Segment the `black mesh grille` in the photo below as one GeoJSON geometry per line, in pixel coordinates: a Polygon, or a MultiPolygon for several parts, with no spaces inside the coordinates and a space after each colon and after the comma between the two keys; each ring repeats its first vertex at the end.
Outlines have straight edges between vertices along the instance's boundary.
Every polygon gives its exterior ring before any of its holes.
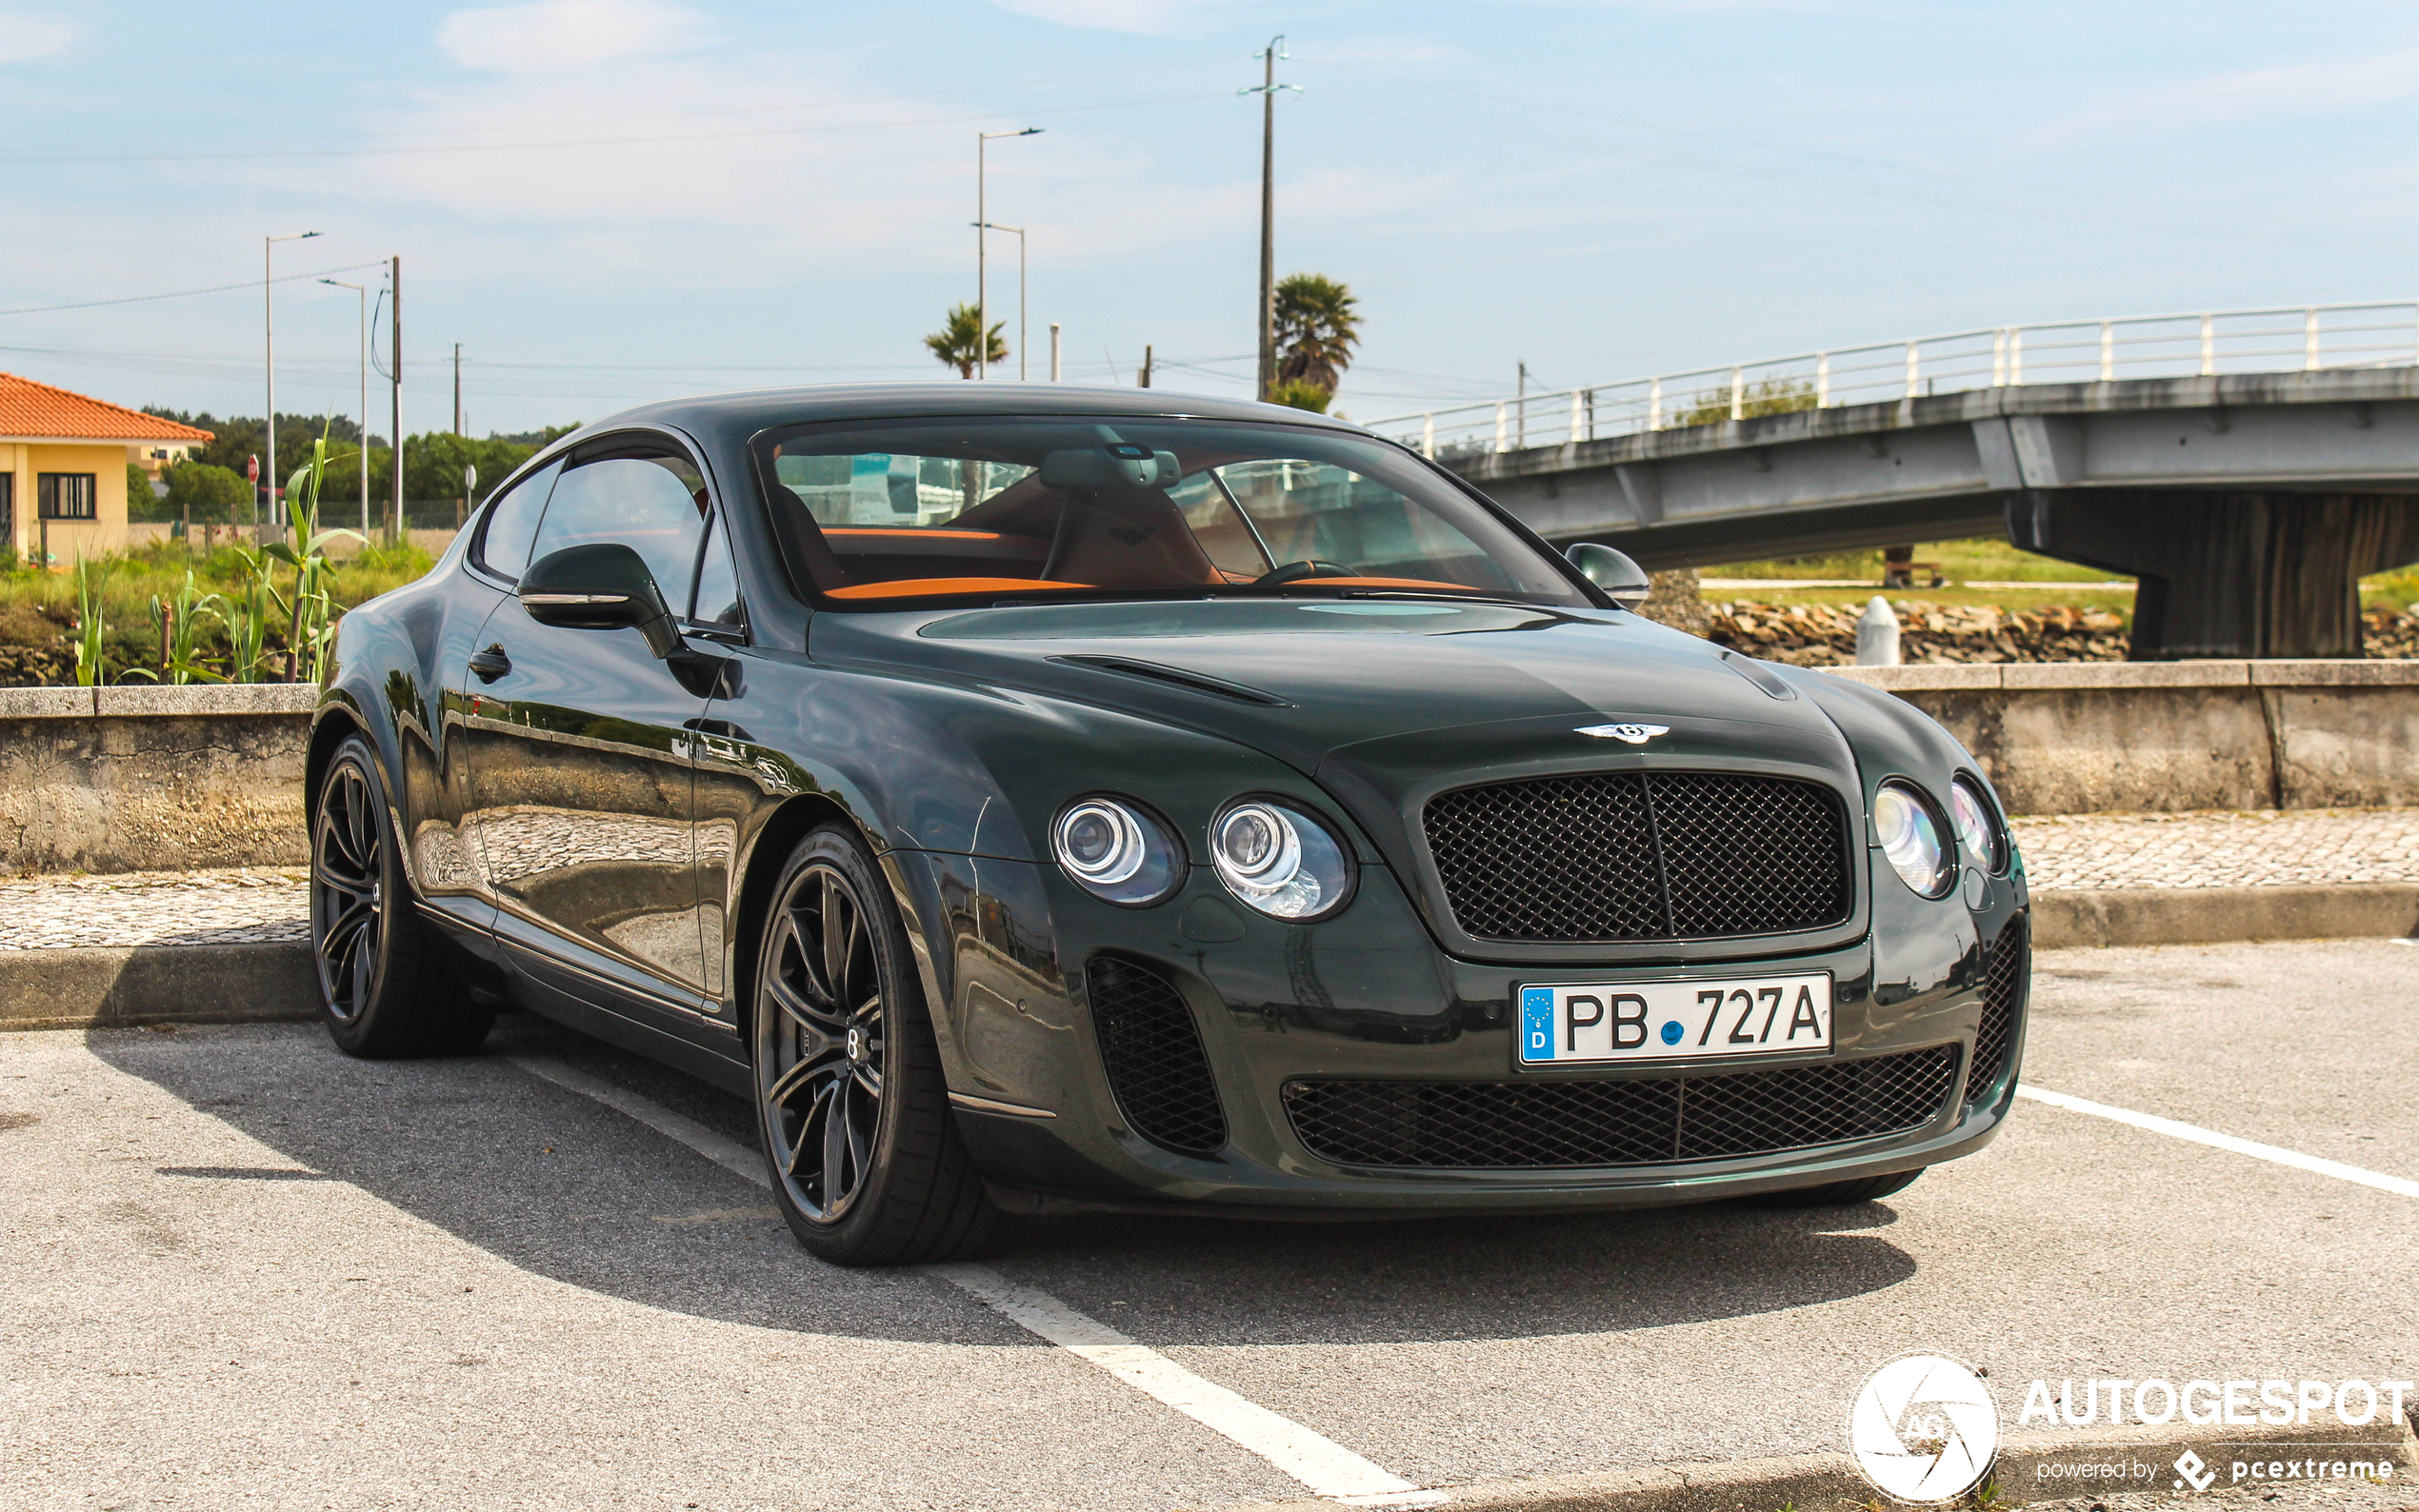
{"type": "Polygon", "coordinates": [[[1945,1045],[1905,1054],[1755,1072],[1657,1080],[1457,1083],[1381,1082],[1293,1082],[1284,1087],[1284,1101],[1295,1133],[1312,1153],[1336,1164],[1387,1166],[1530,1168],[1640,1164],[1755,1155],[1915,1129],[1932,1121],[1956,1084],[1957,1049],[1945,1045]]]}
{"type": "Polygon", "coordinates": [[[1990,954],[1983,988],[1984,1007],[1976,1041],[1968,1095],[1969,1101],[1979,1101],[1991,1093],[2005,1071],[2015,1043],[2030,978],[2028,923],[2021,916],[2004,930],[1990,954]]]}
{"type": "Polygon", "coordinates": [[[1424,825],[1449,905],[1462,928],[1475,938],[1511,942],[1577,943],[1719,938],[1802,930],[1844,923],[1851,910],[1849,851],[1840,806],[1830,790],[1808,782],[1733,774],[1632,772],[1530,779],[1445,792],[1427,805],[1424,825]]]}
{"type": "Polygon", "coordinates": [[[1228,1128],[1193,1014],[1171,984],[1149,968],[1110,957],[1092,961],[1087,971],[1088,995],[1108,1077],[1121,1110],[1133,1128],[1153,1143],[1179,1153],[1210,1156],[1225,1146],[1228,1128]]]}

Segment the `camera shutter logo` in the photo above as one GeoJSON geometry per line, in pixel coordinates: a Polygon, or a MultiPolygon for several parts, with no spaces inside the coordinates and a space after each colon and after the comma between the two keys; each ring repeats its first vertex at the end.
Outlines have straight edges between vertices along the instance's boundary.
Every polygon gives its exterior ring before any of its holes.
{"type": "Polygon", "coordinates": [[[1964,1495],[1983,1480],[1995,1459],[1999,1431],[1996,1404],[1977,1372],[1960,1361],[1935,1354],[1909,1354],[1887,1362],[1867,1380],[1852,1407],[1847,1426],[1850,1451],[1860,1471],[1876,1489],[1895,1501],[1912,1504],[1947,1502],[1964,1495]]]}

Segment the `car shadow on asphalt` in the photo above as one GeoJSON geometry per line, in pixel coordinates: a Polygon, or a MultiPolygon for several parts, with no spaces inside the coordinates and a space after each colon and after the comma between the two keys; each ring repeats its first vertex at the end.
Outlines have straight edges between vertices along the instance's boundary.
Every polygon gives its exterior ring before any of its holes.
{"type": "MultiPolygon", "coordinates": [[[[266,1025],[190,1029],[168,1035],[103,1029],[86,1036],[90,1052],[280,1153],[530,1273],[653,1307],[755,1326],[923,1343],[1036,1343],[955,1292],[913,1272],[848,1270],[820,1263],[797,1247],[762,1189],[604,1105],[535,1079],[494,1053],[448,1060],[364,1062],[339,1055],[317,1029],[266,1025]]],[[[1913,1277],[1916,1262],[1883,1233],[1898,1217],[1889,1204],[1787,1210],[1717,1203],[1668,1209],[1566,1216],[1307,1224],[1105,1216],[1033,1222],[997,1267],[1151,1343],[1219,1345],[1502,1339],[1626,1331],[1786,1310],[1878,1291],[1913,1277]]],[[[550,1054],[736,1138],[747,1138],[748,1104],[719,1089],[542,1022],[510,1015],[489,1048],[550,1054]]],[[[249,1165],[164,1159],[158,1174],[180,1183],[245,1177],[249,1165]]]]}

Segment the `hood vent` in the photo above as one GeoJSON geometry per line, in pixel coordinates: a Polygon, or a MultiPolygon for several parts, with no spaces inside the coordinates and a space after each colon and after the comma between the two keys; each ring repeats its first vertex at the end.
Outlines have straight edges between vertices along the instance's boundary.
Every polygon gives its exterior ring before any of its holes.
{"type": "Polygon", "coordinates": [[[1146,680],[1185,690],[1262,707],[1290,707],[1290,702],[1268,692],[1198,672],[1114,655],[1071,654],[1050,657],[1050,662],[1086,667],[1146,680]]]}

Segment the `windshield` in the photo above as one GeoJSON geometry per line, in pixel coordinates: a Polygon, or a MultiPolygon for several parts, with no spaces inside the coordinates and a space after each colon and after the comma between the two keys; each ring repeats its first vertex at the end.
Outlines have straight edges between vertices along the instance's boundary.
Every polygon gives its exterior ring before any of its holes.
{"type": "Polygon", "coordinates": [[[763,439],[760,452],[785,545],[819,596],[832,607],[892,608],[910,599],[1409,593],[1491,597],[1565,606],[1588,602],[1556,564],[1417,460],[1376,441],[1309,428],[1195,420],[978,417],[803,428],[763,439]]]}

